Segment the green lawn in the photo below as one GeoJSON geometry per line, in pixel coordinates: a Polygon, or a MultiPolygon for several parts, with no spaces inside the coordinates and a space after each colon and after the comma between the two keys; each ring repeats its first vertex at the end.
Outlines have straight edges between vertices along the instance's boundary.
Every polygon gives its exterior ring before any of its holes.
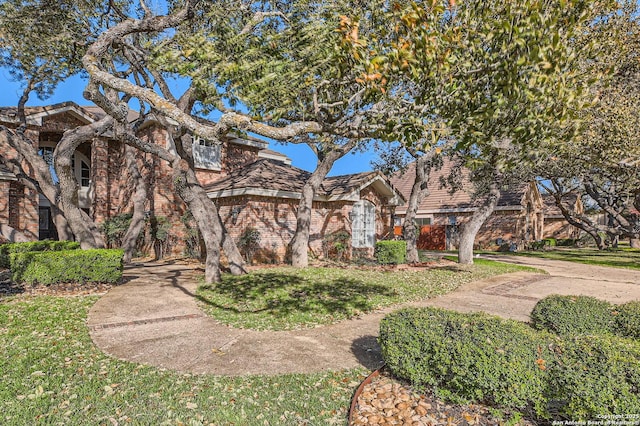
{"type": "Polygon", "coordinates": [[[95,297],[16,297],[0,300],[0,425],[44,424],[59,425],[310,425],[345,424],[351,396],[366,372],[360,369],[310,375],[249,376],[238,378],[183,374],[117,360],[102,354],[91,342],[85,323],[87,311],[95,301],[95,297]]]}
{"type": "Polygon", "coordinates": [[[587,264],[640,270],[640,250],[634,249],[605,250],[601,251],[593,248],[567,249],[563,248],[560,248],[548,251],[530,251],[514,253],[509,253],[512,254],[534,257],[569,261],[587,264]]]}
{"type": "Polygon", "coordinates": [[[197,293],[202,309],[217,320],[236,327],[263,330],[287,330],[333,323],[384,307],[400,303],[428,298],[449,292],[463,284],[503,273],[532,269],[519,266],[489,261],[478,260],[472,267],[459,267],[453,263],[447,262],[431,269],[416,269],[384,270],[369,268],[311,268],[301,269],[282,267],[263,269],[241,277],[225,276],[220,284],[200,286],[197,293]]]}

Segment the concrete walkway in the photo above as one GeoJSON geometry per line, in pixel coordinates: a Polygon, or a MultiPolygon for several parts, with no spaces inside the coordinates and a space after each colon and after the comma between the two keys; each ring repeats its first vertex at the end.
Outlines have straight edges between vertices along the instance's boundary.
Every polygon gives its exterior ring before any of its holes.
{"type": "MultiPolygon", "coordinates": [[[[196,278],[199,273],[187,265],[178,263],[146,263],[125,269],[126,284],[113,288],[91,308],[87,322],[94,342],[101,350],[118,358],[186,372],[231,375],[292,373],[331,370],[361,366],[372,369],[380,365],[381,359],[376,339],[380,320],[397,306],[333,325],[298,331],[266,332],[234,329],[206,316],[199,310],[194,296],[198,283],[196,278]]],[[[435,306],[462,311],[484,311],[505,317],[526,320],[537,300],[549,294],[586,294],[618,303],[640,299],[640,272],[531,258],[507,256],[492,256],[498,260],[534,266],[547,271],[549,275],[522,273],[509,274],[466,285],[447,295],[404,306],[435,306]]]]}

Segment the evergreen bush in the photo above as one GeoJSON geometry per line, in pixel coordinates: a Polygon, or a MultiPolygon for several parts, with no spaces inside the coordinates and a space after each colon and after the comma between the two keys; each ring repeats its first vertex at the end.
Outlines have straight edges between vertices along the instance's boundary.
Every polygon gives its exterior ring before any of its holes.
{"type": "Polygon", "coordinates": [[[636,341],[611,335],[580,335],[578,336],[557,336],[549,346],[554,351],[546,364],[548,373],[547,381],[548,385],[547,396],[550,412],[554,418],[567,418],[581,420],[592,420],[598,415],[619,414],[630,414],[637,415],[640,404],[640,345],[636,341]]]}
{"type": "Polygon", "coordinates": [[[615,309],[610,303],[587,296],[573,296],[551,295],[539,301],[534,308],[531,314],[532,322],[535,328],[562,335],[592,334],[615,333],[616,324],[615,309]]]}
{"type": "Polygon", "coordinates": [[[640,340],[640,301],[632,301],[617,307],[616,324],[616,334],[640,340]]]}
{"type": "Polygon", "coordinates": [[[58,241],[44,240],[42,241],[38,241],[19,243],[8,243],[0,245],[0,268],[10,268],[10,255],[13,253],[29,252],[50,251],[75,250],[80,248],[80,244],[76,242],[66,241],[58,241]]]}
{"type": "Polygon", "coordinates": [[[116,283],[121,279],[123,270],[123,251],[118,249],[95,249],[91,250],[73,250],[37,252],[17,252],[10,255],[12,278],[13,282],[23,282],[31,285],[36,283],[46,285],[68,282],[77,282],[81,283],[90,282],[116,283]]]}
{"type": "Polygon", "coordinates": [[[535,420],[590,420],[599,415],[636,415],[640,402],[640,342],[612,335],[554,335],[544,331],[537,331],[523,323],[493,317],[483,313],[465,314],[431,308],[400,310],[385,317],[381,322],[380,343],[384,359],[388,367],[397,377],[409,380],[417,387],[431,386],[439,396],[458,403],[477,402],[491,405],[499,409],[516,410],[535,420]]]}
{"type": "Polygon", "coordinates": [[[380,343],[385,363],[397,377],[408,380],[415,386],[421,388],[432,386],[438,395],[457,403],[481,402],[503,408],[532,412],[542,415],[545,408],[543,392],[545,384],[545,372],[538,360],[545,358],[541,352],[547,352],[545,341],[546,334],[537,332],[523,323],[490,316],[482,313],[464,314],[432,308],[422,309],[404,309],[385,316],[380,325],[380,343]]]}
{"type": "Polygon", "coordinates": [[[389,241],[380,241],[376,242],[374,255],[376,260],[379,264],[401,264],[406,262],[406,241],[387,240],[389,241]]]}

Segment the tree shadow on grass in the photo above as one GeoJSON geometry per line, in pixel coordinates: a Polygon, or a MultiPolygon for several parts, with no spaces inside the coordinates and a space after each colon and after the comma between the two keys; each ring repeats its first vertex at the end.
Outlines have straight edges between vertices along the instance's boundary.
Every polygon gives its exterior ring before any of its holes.
{"type": "Polygon", "coordinates": [[[349,318],[361,312],[368,312],[376,307],[372,299],[375,294],[393,298],[397,293],[392,289],[378,284],[370,284],[360,280],[349,278],[319,279],[307,279],[293,275],[278,273],[264,273],[262,274],[252,274],[236,277],[225,277],[221,283],[201,286],[198,298],[202,302],[217,309],[244,315],[266,315],[281,318],[300,313],[323,316],[334,316],[340,318],[349,318]]]}

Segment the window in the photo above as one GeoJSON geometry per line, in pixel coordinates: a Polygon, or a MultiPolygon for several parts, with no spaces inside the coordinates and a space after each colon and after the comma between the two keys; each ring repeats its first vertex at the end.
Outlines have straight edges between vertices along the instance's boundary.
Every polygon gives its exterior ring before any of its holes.
{"type": "MultiPolygon", "coordinates": [[[[77,151],[72,157],[72,166],[76,178],[81,187],[89,187],[90,185],[91,173],[88,158],[81,153],[77,151]],[[76,157],[80,158],[79,164],[76,163],[76,157]]],[[[53,146],[40,146],[37,154],[42,157],[48,165],[54,184],[58,184],[59,180],[55,171],[53,158],[54,148],[53,146]]]]}
{"type": "Polygon", "coordinates": [[[374,247],[375,243],[375,207],[370,201],[363,200],[354,204],[351,215],[352,225],[352,246],[355,248],[359,248],[374,247]]]}
{"type": "Polygon", "coordinates": [[[81,161],[80,164],[80,185],[83,187],[89,187],[90,185],[90,169],[88,165],[85,161],[81,161]]]}
{"type": "Polygon", "coordinates": [[[419,227],[425,226],[427,225],[431,225],[431,218],[416,218],[415,221],[416,226],[419,227]]]}
{"type": "Polygon", "coordinates": [[[219,143],[217,143],[203,139],[197,136],[192,136],[194,165],[197,168],[220,171],[221,169],[221,147],[219,143]]]}
{"type": "Polygon", "coordinates": [[[43,158],[49,167],[49,170],[51,174],[54,184],[58,184],[58,179],[54,169],[53,159],[53,155],[54,147],[46,146],[41,146],[38,151],[38,155],[43,158]]]}

